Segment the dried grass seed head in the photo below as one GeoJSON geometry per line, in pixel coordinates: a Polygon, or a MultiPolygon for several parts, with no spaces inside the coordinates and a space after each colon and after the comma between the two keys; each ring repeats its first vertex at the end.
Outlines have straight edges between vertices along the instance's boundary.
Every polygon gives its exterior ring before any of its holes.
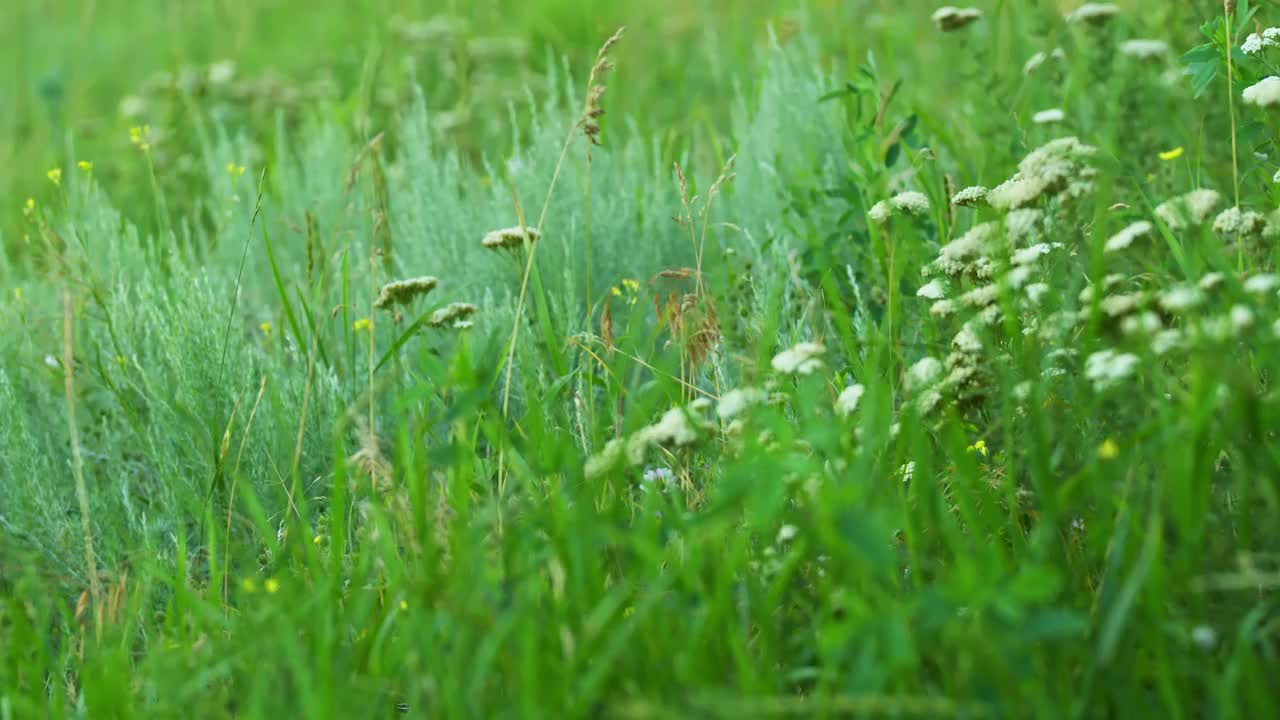
{"type": "Polygon", "coordinates": [[[427,321],[428,326],[437,328],[444,327],[450,327],[461,330],[466,319],[478,311],[478,306],[468,303],[453,302],[431,314],[427,321]]]}

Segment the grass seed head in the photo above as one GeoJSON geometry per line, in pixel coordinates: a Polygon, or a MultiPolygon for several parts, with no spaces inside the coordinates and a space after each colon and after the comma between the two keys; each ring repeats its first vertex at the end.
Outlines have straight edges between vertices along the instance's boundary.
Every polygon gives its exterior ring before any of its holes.
{"type": "Polygon", "coordinates": [[[541,233],[537,228],[528,227],[523,230],[517,226],[492,231],[486,234],[482,240],[483,247],[492,250],[508,250],[523,247],[526,232],[530,244],[541,239],[541,233]]]}

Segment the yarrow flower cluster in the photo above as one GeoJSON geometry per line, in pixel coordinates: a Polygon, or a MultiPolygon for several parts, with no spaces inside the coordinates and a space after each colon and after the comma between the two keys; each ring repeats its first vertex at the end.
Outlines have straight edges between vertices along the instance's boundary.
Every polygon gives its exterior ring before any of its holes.
{"type": "Polygon", "coordinates": [[[430,293],[438,284],[438,279],[431,276],[424,276],[415,278],[388,283],[381,288],[374,305],[377,309],[388,309],[394,305],[402,305],[410,303],[419,297],[430,293]]]}
{"type": "Polygon", "coordinates": [[[979,20],[983,14],[981,10],[976,8],[961,8],[950,6],[945,6],[937,9],[932,15],[931,19],[940,31],[949,32],[963,28],[979,20]]]}
{"type": "Polygon", "coordinates": [[[1063,110],[1058,108],[1053,108],[1037,112],[1031,117],[1034,124],[1053,124],[1062,122],[1065,118],[1065,114],[1063,110]]]}
{"type": "Polygon", "coordinates": [[[1103,250],[1107,253],[1112,253],[1128,248],[1137,240],[1147,236],[1154,230],[1154,226],[1149,221],[1139,221],[1131,224],[1107,240],[1103,250]]]}
{"type": "Polygon", "coordinates": [[[1026,75],[1030,75],[1038,70],[1046,61],[1051,59],[1060,62],[1066,59],[1065,52],[1060,48],[1055,48],[1049,52],[1041,51],[1035,53],[1024,63],[1023,72],[1026,75]]]}
{"type": "Polygon", "coordinates": [[[1263,107],[1268,107],[1280,104],[1280,77],[1274,76],[1268,76],[1255,84],[1244,89],[1242,97],[1245,103],[1263,107]]]}
{"type": "Polygon", "coordinates": [[[950,199],[953,205],[965,207],[973,207],[987,204],[987,196],[989,192],[988,188],[981,186],[970,186],[959,191],[950,199]]]}
{"type": "Polygon", "coordinates": [[[914,191],[906,191],[898,194],[886,201],[881,201],[875,204],[868,212],[868,216],[875,222],[882,224],[895,214],[907,214],[917,216],[922,216],[927,214],[930,208],[929,198],[922,193],[914,191]]]}
{"type": "Polygon", "coordinates": [[[1240,50],[1247,55],[1255,55],[1263,52],[1266,48],[1280,46],[1280,28],[1272,27],[1264,30],[1260,33],[1251,33],[1242,44],[1240,50]]]}
{"type": "Polygon", "coordinates": [[[428,326],[436,328],[449,327],[456,329],[463,329],[471,327],[471,322],[466,319],[478,311],[477,306],[467,303],[454,302],[432,313],[426,322],[428,326]]]}
{"type": "Polygon", "coordinates": [[[1167,55],[1169,48],[1167,43],[1159,40],[1141,39],[1131,39],[1120,44],[1119,51],[1122,55],[1141,60],[1150,60],[1162,58],[1167,55]]]}
{"type": "Polygon", "coordinates": [[[821,369],[824,365],[822,357],[825,353],[825,347],[821,344],[810,342],[802,342],[789,349],[779,353],[773,358],[771,364],[774,370],[782,374],[791,375],[809,375],[821,369]]]}
{"type": "Polygon", "coordinates": [[[704,412],[711,404],[709,400],[701,399],[686,406],[673,408],[664,413],[658,421],[639,430],[629,436],[609,441],[601,451],[587,460],[583,471],[588,478],[598,477],[622,465],[636,467],[643,464],[649,451],[656,448],[679,449],[694,445],[705,434],[714,430],[716,426],[705,417],[704,412]]]}
{"type": "Polygon", "coordinates": [[[1221,196],[1217,191],[1201,188],[1174,198],[1163,203],[1155,208],[1155,214],[1170,230],[1181,230],[1193,225],[1199,225],[1205,222],[1221,202],[1221,196]]]}
{"type": "Polygon", "coordinates": [[[991,190],[987,198],[992,207],[999,210],[1010,210],[1023,207],[1043,197],[1062,196],[1073,198],[1087,194],[1093,187],[1092,179],[1097,173],[1087,162],[1098,152],[1095,147],[1082,143],[1076,137],[1065,137],[1051,141],[1030,153],[1019,164],[1017,173],[1008,180],[991,190]]]}
{"type": "Polygon", "coordinates": [[[500,250],[523,247],[526,233],[530,244],[542,238],[539,230],[533,227],[521,228],[517,226],[493,231],[486,234],[482,240],[482,245],[487,249],[500,250]]]}
{"type": "Polygon", "coordinates": [[[1104,24],[1114,18],[1119,12],[1119,7],[1113,3],[1085,3],[1072,12],[1066,15],[1066,20],[1070,23],[1084,23],[1097,26],[1104,24]]]}

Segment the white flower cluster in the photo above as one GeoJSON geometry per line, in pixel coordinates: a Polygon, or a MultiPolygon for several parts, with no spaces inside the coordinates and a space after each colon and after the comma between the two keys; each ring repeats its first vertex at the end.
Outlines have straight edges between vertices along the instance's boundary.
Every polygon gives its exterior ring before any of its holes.
{"type": "Polygon", "coordinates": [[[1183,230],[1190,226],[1203,224],[1209,217],[1221,202],[1221,195],[1215,190],[1200,188],[1169,200],[1156,207],[1155,214],[1170,230],[1183,230]]]}
{"type": "Polygon", "coordinates": [[[1129,248],[1135,241],[1151,234],[1154,229],[1152,223],[1145,221],[1139,221],[1131,224],[1108,239],[1104,247],[1104,252],[1112,253],[1129,248]]]}
{"type": "Polygon", "coordinates": [[[1102,25],[1116,16],[1119,12],[1119,7],[1113,3],[1085,3],[1072,12],[1066,15],[1066,20],[1070,23],[1084,23],[1092,25],[1102,25]]]}
{"type": "Polygon", "coordinates": [[[1073,198],[1079,197],[1091,191],[1096,170],[1085,162],[1096,154],[1097,148],[1081,143],[1076,137],[1064,137],[1052,141],[1033,151],[1019,163],[1018,172],[1008,180],[991,190],[987,198],[992,207],[999,210],[1010,210],[1026,206],[1043,197],[1062,196],[1073,198]]]}
{"type": "Polygon", "coordinates": [[[1221,212],[1215,219],[1213,225],[1214,233],[1226,240],[1242,240],[1261,237],[1267,227],[1267,219],[1262,214],[1255,211],[1243,210],[1238,207],[1232,207],[1221,212]]]}
{"type": "Polygon", "coordinates": [[[1269,76],[1243,90],[1242,97],[1245,103],[1263,107],[1268,107],[1280,104],[1280,77],[1274,76],[1269,76]]]}
{"type": "Polygon", "coordinates": [[[1131,377],[1139,365],[1139,358],[1131,353],[1121,353],[1109,348],[1091,354],[1086,360],[1085,367],[1085,375],[1099,392],[1116,386],[1131,377]]]}
{"type": "Polygon", "coordinates": [[[868,212],[868,216],[876,223],[883,224],[894,214],[907,214],[917,216],[925,216],[931,207],[928,198],[922,192],[910,191],[898,194],[886,201],[877,202],[868,212]]]}
{"type": "Polygon", "coordinates": [[[979,20],[983,14],[981,10],[976,8],[961,8],[950,6],[939,7],[932,15],[931,19],[940,31],[949,32],[963,28],[979,20]]]}
{"type": "Polygon", "coordinates": [[[1280,46],[1280,41],[1276,40],[1280,37],[1280,28],[1272,27],[1264,30],[1260,33],[1251,33],[1246,39],[1240,48],[1243,53],[1247,55],[1254,55],[1263,52],[1266,48],[1280,46]]]}
{"type": "Polygon", "coordinates": [[[825,347],[821,344],[810,342],[802,342],[789,349],[781,352],[774,356],[771,363],[774,370],[784,375],[809,375],[823,368],[824,364],[822,358],[825,353],[825,347]]]}
{"type": "Polygon", "coordinates": [[[1169,48],[1167,43],[1159,40],[1141,39],[1131,39],[1120,44],[1119,51],[1123,55],[1140,60],[1150,60],[1162,58],[1168,54],[1169,48]]]}
{"type": "Polygon", "coordinates": [[[695,444],[702,435],[715,429],[715,425],[705,418],[704,413],[711,403],[703,398],[685,407],[671,408],[655,423],[639,430],[627,437],[610,440],[601,451],[587,460],[583,471],[588,478],[596,478],[624,464],[631,467],[642,466],[650,449],[659,448],[683,448],[695,444]]]}
{"type": "Polygon", "coordinates": [[[1058,108],[1052,108],[1036,112],[1032,117],[1033,124],[1054,124],[1063,122],[1065,119],[1065,114],[1063,110],[1058,108]]]}
{"type": "Polygon", "coordinates": [[[844,417],[847,417],[855,412],[865,391],[865,387],[861,384],[852,384],[844,389],[837,398],[835,407],[838,414],[844,417]]]}
{"type": "MultiPolygon", "coordinates": [[[[971,186],[958,191],[951,199],[951,204],[956,206],[971,207],[985,205],[989,189],[982,186],[971,186]]],[[[1280,178],[1280,171],[1276,174],[1280,178]]]]}
{"type": "Polygon", "coordinates": [[[1037,71],[1046,61],[1051,59],[1060,62],[1065,61],[1066,57],[1065,52],[1060,48],[1055,48],[1050,52],[1040,51],[1032,55],[1024,64],[1023,71],[1024,75],[1030,75],[1037,71]]]}

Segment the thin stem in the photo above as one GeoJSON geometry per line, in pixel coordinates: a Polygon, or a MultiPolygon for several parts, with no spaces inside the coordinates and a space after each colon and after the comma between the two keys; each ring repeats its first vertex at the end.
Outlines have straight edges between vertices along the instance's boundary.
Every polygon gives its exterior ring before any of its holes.
{"type": "Polygon", "coordinates": [[[94,606],[95,632],[101,636],[101,590],[96,564],[90,515],[76,415],[73,338],[73,313],[70,289],[64,284],[63,293],[64,317],[63,350],[64,388],[69,434],[72,453],[72,465],[81,520],[86,562],[89,576],[90,592],[94,606]]]}

